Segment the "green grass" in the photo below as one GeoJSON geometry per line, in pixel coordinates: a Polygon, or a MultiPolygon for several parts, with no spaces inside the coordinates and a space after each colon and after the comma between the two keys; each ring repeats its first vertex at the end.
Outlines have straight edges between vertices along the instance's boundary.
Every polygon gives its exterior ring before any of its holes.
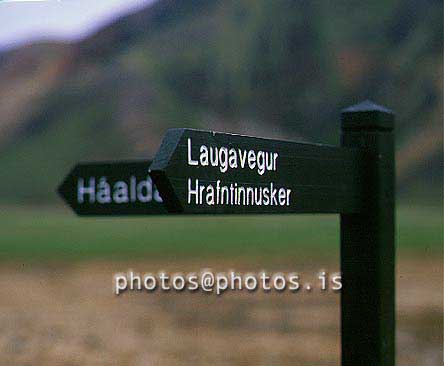
{"type": "MultiPolygon", "coordinates": [[[[339,218],[335,215],[233,216],[211,216],[119,218],[79,218],[65,210],[2,208],[0,215],[0,259],[4,261],[51,261],[91,259],[124,259],[144,257],[185,258],[216,256],[233,258],[242,256],[271,257],[287,257],[313,255],[324,256],[339,255],[339,218]]],[[[440,210],[400,209],[397,217],[398,249],[413,251],[440,251],[442,247],[442,216],[440,210]]]]}

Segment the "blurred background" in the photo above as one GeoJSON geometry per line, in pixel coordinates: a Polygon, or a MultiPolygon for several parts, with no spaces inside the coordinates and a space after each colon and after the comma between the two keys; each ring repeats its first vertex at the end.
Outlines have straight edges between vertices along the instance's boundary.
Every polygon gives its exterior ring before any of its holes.
{"type": "Polygon", "coordinates": [[[154,156],[167,127],[189,127],[311,142],[339,144],[341,109],[368,98],[396,112],[398,290],[398,365],[442,365],[442,308],[443,80],[443,3],[437,0],[415,1],[329,2],[246,0],[231,1],[171,0],[145,1],[54,1],[0,1],[0,353],[8,365],[176,365],[272,365],[339,365],[339,298],[337,294],[266,295],[228,294],[220,298],[198,294],[139,294],[116,297],[112,294],[112,274],[131,268],[141,272],[198,270],[207,266],[215,269],[300,271],[312,276],[319,270],[339,271],[339,233],[337,216],[164,217],[82,219],[74,216],[55,194],[56,187],[76,162],[144,158],[154,156]]]}

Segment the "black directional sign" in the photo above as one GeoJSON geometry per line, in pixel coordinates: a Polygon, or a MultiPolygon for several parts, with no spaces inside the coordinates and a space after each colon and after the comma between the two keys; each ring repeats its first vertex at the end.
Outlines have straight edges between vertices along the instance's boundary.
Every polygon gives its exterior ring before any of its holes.
{"type": "Polygon", "coordinates": [[[365,159],[364,153],[359,149],[282,141],[229,134],[187,129],[173,129],[168,131],[150,169],[150,173],[165,200],[166,207],[172,212],[195,213],[283,213],[298,212],[355,213],[365,210],[364,203],[365,159]]]}
{"type": "Polygon", "coordinates": [[[153,184],[148,172],[151,161],[134,161],[130,162],[88,163],[79,164],[74,167],[59,187],[58,192],[77,214],[82,216],[95,215],[139,215],[162,214],[167,212],[157,189],[153,184]]]}
{"type": "Polygon", "coordinates": [[[365,101],[342,111],[341,147],[283,141],[187,129],[174,129],[168,131],[153,162],[135,162],[80,164],[73,169],[59,188],[60,194],[79,215],[134,215],[159,214],[168,212],[181,213],[234,214],[263,213],[340,213],[340,226],[342,287],[341,292],[341,366],[395,366],[395,196],[394,113],[369,101],[365,101]],[[159,190],[154,187],[151,177],[159,190]]]}

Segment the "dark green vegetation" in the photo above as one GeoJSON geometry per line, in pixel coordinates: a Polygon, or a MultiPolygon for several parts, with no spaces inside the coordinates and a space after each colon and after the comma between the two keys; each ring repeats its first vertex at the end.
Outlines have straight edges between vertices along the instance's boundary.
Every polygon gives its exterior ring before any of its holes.
{"type": "Polygon", "coordinates": [[[422,199],[435,196],[442,189],[442,2],[437,0],[418,1],[404,0],[361,2],[315,2],[283,0],[200,1],[160,0],[152,7],[118,21],[91,38],[74,45],[41,44],[0,55],[0,180],[1,202],[14,204],[47,203],[56,201],[55,189],[72,165],[79,161],[152,157],[167,127],[195,127],[260,136],[338,144],[340,109],[368,98],[397,111],[397,158],[399,192],[410,200],[415,191],[422,199]]]}
{"type": "MultiPolygon", "coordinates": [[[[285,215],[263,216],[210,216],[129,218],[89,219],[78,218],[64,210],[7,209],[3,208],[0,215],[0,259],[8,261],[34,261],[43,262],[90,259],[116,259],[167,258],[172,261],[176,259],[214,257],[237,258],[246,257],[288,259],[300,260],[300,264],[304,263],[304,258],[315,258],[318,264],[320,258],[339,258],[339,220],[337,215],[285,215]]],[[[427,255],[442,252],[442,212],[438,210],[412,209],[400,209],[398,215],[397,243],[400,254],[408,252],[417,255],[427,255]]]]}

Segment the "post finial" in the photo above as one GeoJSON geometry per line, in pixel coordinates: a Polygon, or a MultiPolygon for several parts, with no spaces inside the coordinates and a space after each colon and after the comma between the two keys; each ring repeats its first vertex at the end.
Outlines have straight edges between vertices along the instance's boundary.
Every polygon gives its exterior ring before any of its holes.
{"type": "Polygon", "coordinates": [[[389,109],[383,106],[378,105],[369,100],[367,100],[351,106],[342,110],[341,117],[343,130],[360,130],[365,129],[388,130],[393,130],[394,126],[394,113],[389,109]]]}

